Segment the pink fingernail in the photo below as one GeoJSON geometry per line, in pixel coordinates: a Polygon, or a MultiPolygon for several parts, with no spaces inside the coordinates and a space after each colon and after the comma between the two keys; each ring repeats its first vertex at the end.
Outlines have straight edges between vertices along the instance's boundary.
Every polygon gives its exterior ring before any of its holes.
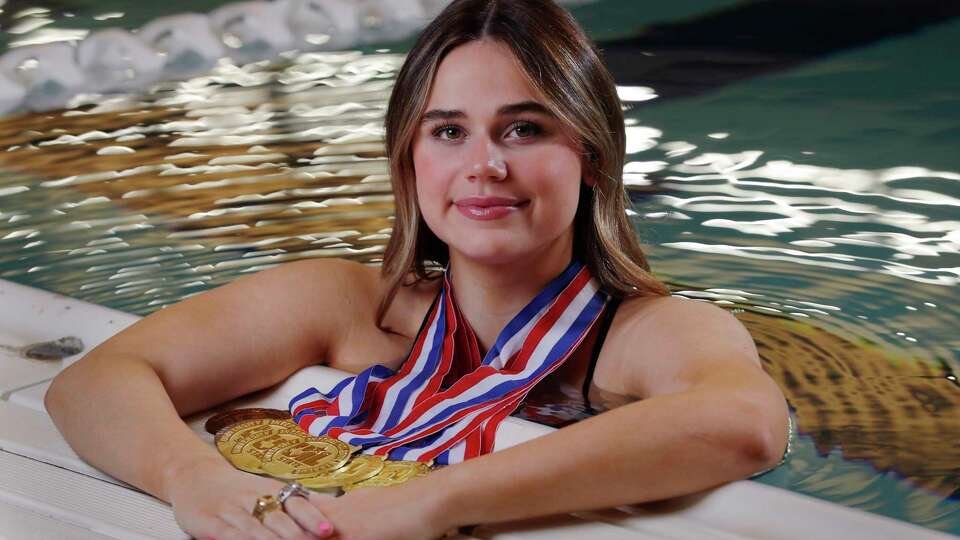
{"type": "Polygon", "coordinates": [[[317,526],[317,534],[323,535],[327,535],[333,531],[333,526],[328,522],[323,522],[317,526]]]}

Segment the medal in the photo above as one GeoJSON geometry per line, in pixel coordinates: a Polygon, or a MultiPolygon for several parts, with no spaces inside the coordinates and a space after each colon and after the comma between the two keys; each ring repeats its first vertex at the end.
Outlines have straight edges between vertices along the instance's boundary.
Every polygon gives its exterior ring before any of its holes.
{"type": "Polygon", "coordinates": [[[266,452],[262,464],[263,471],[273,477],[288,480],[296,480],[318,476],[339,468],[346,464],[352,453],[358,449],[341,441],[327,437],[311,437],[291,445],[276,447],[266,452]]]}
{"type": "Polygon", "coordinates": [[[338,469],[313,477],[300,479],[299,482],[307,488],[316,489],[322,489],[346,486],[376,476],[385,466],[385,461],[381,456],[356,455],[346,465],[338,469]]]}
{"type": "Polygon", "coordinates": [[[365,487],[382,487],[401,484],[417,477],[424,476],[429,473],[431,467],[427,463],[415,461],[386,461],[380,473],[365,480],[348,485],[343,486],[344,491],[349,491],[353,489],[365,487]]]}
{"type": "Polygon", "coordinates": [[[265,473],[263,466],[268,452],[274,452],[279,449],[302,442],[310,436],[298,429],[297,432],[285,431],[270,434],[248,442],[241,447],[239,451],[228,456],[228,460],[237,468],[244,471],[259,474],[265,473]]]}
{"type": "Polygon", "coordinates": [[[382,456],[361,454],[351,457],[358,448],[329,437],[314,437],[305,433],[290,420],[259,419],[243,421],[218,430],[215,440],[218,450],[236,469],[255,474],[264,474],[282,480],[297,480],[307,488],[318,490],[342,487],[345,491],[359,487],[368,487],[396,485],[429,473],[430,464],[416,461],[387,461],[382,456]]]}
{"type": "Polygon", "coordinates": [[[246,408],[222,412],[211,417],[205,422],[205,430],[211,434],[215,434],[222,429],[247,420],[268,419],[286,419],[290,418],[289,412],[277,409],[255,408],[246,408]]]}
{"type": "Polygon", "coordinates": [[[252,441],[280,432],[297,433],[304,433],[290,420],[262,419],[260,420],[249,420],[221,429],[215,436],[215,443],[220,453],[229,459],[231,455],[239,454],[244,445],[252,441]]]}

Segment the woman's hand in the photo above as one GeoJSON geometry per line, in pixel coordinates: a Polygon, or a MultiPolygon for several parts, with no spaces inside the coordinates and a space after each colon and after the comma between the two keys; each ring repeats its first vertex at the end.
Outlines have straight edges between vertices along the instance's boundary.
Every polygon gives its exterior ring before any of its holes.
{"type": "Polygon", "coordinates": [[[422,478],[398,486],[361,488],[349,491],[337,498],[327,497],[318,498],[313,502],[332,523],[335,529],[335,537],[339,540],[433,540],[441,537],[453,526],[449,513],[443,508],[443,493],[435,491],[437,485],[422,478]]]}
{"type": "Polygon", "coordinates": [[[265,513],[262,525],[252,514],[257,498],[263,495],[277,495],[284,486],[283,482],[242,472],[220,460],[199,462],[180,468],[169,478],[167,494],[174,511],[176,521],[185,532],[198,539],[214,538],[218,540],[246,539],[267,540],[308,540],[331,537],[335,529],[320,509],[331,496],[311,492],[310,500],[295,495],[286,500],[284,511],[276,510],[265,513]]]}

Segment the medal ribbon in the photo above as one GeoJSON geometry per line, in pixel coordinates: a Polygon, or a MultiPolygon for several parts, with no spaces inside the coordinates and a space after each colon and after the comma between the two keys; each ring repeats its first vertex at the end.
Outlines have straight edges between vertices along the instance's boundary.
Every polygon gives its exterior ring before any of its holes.
{"type": "Polygon", "coordinates": [[[492,452],[498,426],[521,402],[537,383],[562,365],[577,348],[601,314],[608,298],[584,264],[574,260],[506,325],[485,357],[481,359],[476,336],[455,303],[449,268],[444,272],[442,288],[399,372],[378,364],[340,382],[328,394],[311,387],[292,398],[289,407],[295,422],[312,435],[325,435],[362,448],[362,452],[394,459],[451,464],[492,452]]]}

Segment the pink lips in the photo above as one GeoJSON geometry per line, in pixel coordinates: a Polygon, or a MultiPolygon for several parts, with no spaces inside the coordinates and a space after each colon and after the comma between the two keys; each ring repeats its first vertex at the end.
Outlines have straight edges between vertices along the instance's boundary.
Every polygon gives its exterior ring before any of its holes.
{"type": "Polygon", "coordinates": [[[477,220],[489,220],[502,218],[517,211],[529,202],[526,200],[513,198],[497,197],[468,197],[458,200],[454,203],[458,210],[466,217],[477,220]]]}

